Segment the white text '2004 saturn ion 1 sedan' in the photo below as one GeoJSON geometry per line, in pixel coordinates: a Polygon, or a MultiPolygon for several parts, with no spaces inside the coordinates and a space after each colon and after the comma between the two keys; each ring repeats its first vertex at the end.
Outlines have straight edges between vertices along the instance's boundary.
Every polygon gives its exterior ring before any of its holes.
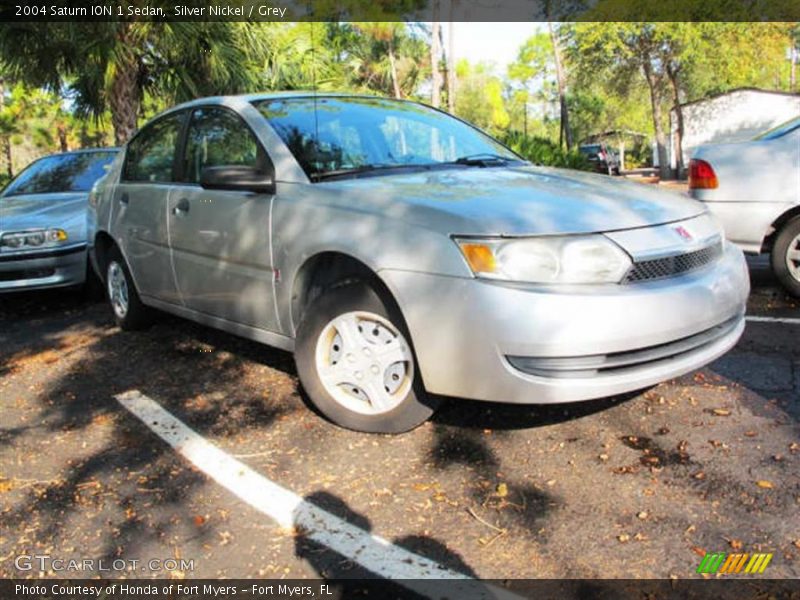
{"type": "Polygon", "coordinates": [[[126,329],[145,325],[149,309],[156,308],[294,352],[300,380],[312,402],[335,423],[357,430],[379,432],[405,431],[428,419],[442,396],[528,404],[580,401],[644,388],[703,366],[731,348],[742,334],[749,283],[741,250],[725,243],[722,232],[701,203],[642,185],[587,173],[535,167],[471,125],[422,104],[376,98],[293,93],[202,99],[172,108],[138,131],[92,197],[93,253],[118,323],[126,329]]]}

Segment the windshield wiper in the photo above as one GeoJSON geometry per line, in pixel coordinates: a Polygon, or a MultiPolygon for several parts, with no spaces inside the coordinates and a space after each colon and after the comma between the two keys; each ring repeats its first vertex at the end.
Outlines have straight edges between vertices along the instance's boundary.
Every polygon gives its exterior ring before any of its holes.
{"type": "Polygon", "coordinates": [[[357,167],[338,169],[310,174],[309,178],[313,181],[320,181],[325,179],[348,176],[357,175],[379,171],[383,171],[407,169],[427,169],[433,165],[425,164],[370,164],[357,167]]]}
{"type": "Polygon", "coordinates": [[[503,165],[512,162],[520,162],[519,160],[514,158],[497,154],[487,153],[481,153],[479,154],[469,155],[460,157],[451,162],[455,164],[470,166],[487,166],[499,164],[503,165]]]}

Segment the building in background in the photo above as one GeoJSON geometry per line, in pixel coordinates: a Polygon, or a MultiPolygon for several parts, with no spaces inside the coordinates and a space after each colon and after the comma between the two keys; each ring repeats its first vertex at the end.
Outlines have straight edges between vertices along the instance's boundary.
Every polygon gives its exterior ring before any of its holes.
{"type": "MultiPolygon", "coordinates": [[[[683,145],[683,165],[687,166],[694,149],[701,144],[733,142],[752,139],[756,135],[796,116],[800,115],[800,94],[751,88],[739,88],[721,94],[682,104],[684,124],[683,145]]],[[[670,143],[669,152],[671,169],[677,169],[676,150],[677,118],[674,107],[670,113],[670,143]]]]}

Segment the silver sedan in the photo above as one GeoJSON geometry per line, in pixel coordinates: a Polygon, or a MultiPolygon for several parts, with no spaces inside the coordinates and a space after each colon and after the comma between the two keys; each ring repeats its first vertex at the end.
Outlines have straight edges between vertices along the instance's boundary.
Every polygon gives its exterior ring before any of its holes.
{"type": "Polygon", "coordinates": [[[47,156],[32,163],[10,182],[0,195],[0,292],[5,292],[80,285],[85,282],[87,273],[86,213],[89,193],[96,180],[106,173],[105,169],[113,160],[116,154],[114,149],[70,152],[47,156]]]}
{"type": "Polygon", "coordinates": [[[535,167],[469,124],[418,103],[366,97],[295,94],[260,95],[201,99],[167,111],[139,130],[99,187],[90,216],[94,261],[105,280],[116,320],[124,330],[146,326],[153,307],[294,352],[299,377],[311,401],[335,423],[357,430],[379,432],[405,431],[428,419],[443,396],[528,404],[579,401],[644,388],[703,366],[731,348],[742,334],[749,284],[742,252],[725,241],[722,232],[701,203],[638,184],[587,173],[535,167]]]}
{"type": "Polygon", "coordinates": [[[721,222],[728,238],[750,254],[770,253],[772,269],[787,291],[800,298],[800,117],[797,117],[749,141],[701,146],[696,149],[690,164],[690,192],[693,197],[704,202],[708,208],[721,222]]]}

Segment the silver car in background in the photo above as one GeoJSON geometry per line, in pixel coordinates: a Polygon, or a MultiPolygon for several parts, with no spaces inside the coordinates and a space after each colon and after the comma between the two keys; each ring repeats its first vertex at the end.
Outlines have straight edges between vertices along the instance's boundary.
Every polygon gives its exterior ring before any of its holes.
{"type": "Polygon", "coordinates": [[[751,141],[701,146],[694,151],[690,165],[689,189],[693,197],[704,202],[708,208],[721,222],[728,238],[750,254],[770,253],[772,270],[789,293],[800,298],[800,115],[758,136],[751,141]]]}
{"type": "Polygon", "coordinates": [[[582,172],[535,167],[471,125],[422,104],[376,98],[295,93],[201,99],[169,110],[139,130],[94,195],[93,258],[106,283],[115,318],[124,330],[145,326],[153,307],[294,352],[299,378],[312,403],[337,424],[360,431],[403,432],[431,416],[442,396],[528,404],[580,401],[644,388],[703,366],[731,348],[742,334],[749,283],[742,252],[728,243],[701,203],[643,185],[582,172]]]}
{"type": "Polygon", "coordinates": [[[88,196],[93,185],[102,176],[117,154],[117,149],[99,149],[63,153],[44,157],[33,162],[13,179],[0,194],[0,292],[4,292],[80,285],[85,282],[88,271],[86,227],[88,196]]]}

